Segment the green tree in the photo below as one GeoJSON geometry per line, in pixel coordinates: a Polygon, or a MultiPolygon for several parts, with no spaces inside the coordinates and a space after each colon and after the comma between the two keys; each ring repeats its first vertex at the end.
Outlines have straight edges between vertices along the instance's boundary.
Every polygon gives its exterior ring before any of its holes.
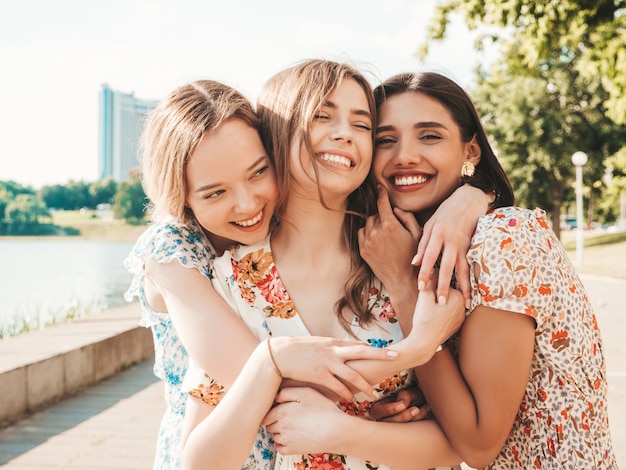
{"type": "Polygon", "coordinates": [[[93,207],[95,207],[99,204],[109,204],[113,203],[113,200],[117,191],[117,184],[114,180],[109,178],[110,179],[100,180],[93,183],[89,186],[89,194],[92,201],[93,207]]]}
{"type": "Polygon", "coordinates": [[[491,135],[498,154],[512,182],[521,205],[529,207],[541,206],[550,213],[555,232],[559,235],[559,221],[562,203],[573,197],[574,167],[570,159],[574,151],[583,150],[588,154],[589,160],[584,169],[585,184],[590,190],[588,201],[596,201],[602,194],[602,177],[605,171],[605,161],[626,143],[626,128],[617,125],[606,116],[602,107],[603,99],[606,95],[599,80],[591,81],[583,77],[565,62],[557,58],[550,67],[536,68],[533,76],[529,73],[522,75],[517,73],[517,62],[513,58],[511,63],[505,62],[492,68],[490,73],[479,76],[477,88],[473,94],[487,132],[491,135]]]}
{"type": "Polygon", "coordinates": [[[113,210],[116,218],[126,220],[127,222],[136,224],[141,222],[145,216],[146,197],[139,176],[134,176],[119,184],[117,192],[114,198],[113,210]]]}
{"type": "MultiPolygon", "coordinates": [[[[604,102],[609,117],[618,124],[626,124],[626,5],[624,0],[442,0],[437,7],[437,12],[430,26],[427,41],[443,39],[452,14],[457,13],[463,16],[470,29],[477,29],[480,25],[498,26],[500,33],[484,35],[482,39],[509,42],[521,60],[524,69],[533,70],[552,60],[556,51],[567,58],[582,77],[588,79],[601,78],[603,88],[608,92],[604,102]]],[[[428,51],[428,42],[417,51],[420,56],[425,57],[428,51]]]]}
{"type": "Polygon", "coordinates": [[[40,233],[40,223],[42,218],[51,219],[50,213],[43,202],[33,194],[19,194],[12,200],[7,205],[5,209],[5,219],[8,225],[8,233],[16,235],[36,234],[40,233]]]}
{"type": "Polygon", "coordinates": [[[21,194],[34,195],[35,191],[29,187],[25,187],[20,184],[13,181],[0,181],[0,234],[7,234],[9,231],[9,223],[6,218],[6,209],[9,203],[21,194]]]}
{"type": "Polygon", "coordinates": [[[70,208],[71,204],[67,188],[57,183],[56,185],[44,186],[38,191],[38,195],[44,202],[48,208],[65,210],[70,208]]]}

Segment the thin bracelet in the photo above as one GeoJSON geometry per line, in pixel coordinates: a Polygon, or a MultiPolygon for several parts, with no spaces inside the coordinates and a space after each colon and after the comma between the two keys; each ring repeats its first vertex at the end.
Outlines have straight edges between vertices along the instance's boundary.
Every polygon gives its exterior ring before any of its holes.
{"type": "Polygon", "coordinates": [[[284,378],[277,365],[275,361],[275,359],[273,355],[270,343],[270,337],[268,337],[267,340],[268,353],[274,369],[277,374],[280,378],[284,378]]]}

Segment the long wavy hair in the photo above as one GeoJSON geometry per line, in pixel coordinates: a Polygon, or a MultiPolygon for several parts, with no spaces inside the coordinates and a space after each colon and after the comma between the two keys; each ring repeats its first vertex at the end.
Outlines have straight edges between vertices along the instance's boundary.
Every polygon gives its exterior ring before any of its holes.
{"type": "MultiPolygon", "coordinates": [[[[302,62],[275,75],[267,81],[260,93],[257,102],[257,111],[260,121],[260,134],[267,151],[274,160],[279,188],[279,198],[276,213],[280,217],[286,206],[292,182],[290,174],[290,153],[294,139],[300,139],[310,155],[314,155],[310,135],[314,117],[322,105],[344,80],[353,79],[361,86],[367,98],[372,117],[375,121],[376,109],[371,86],[365,77],[351,65],[327,60],[313,59],[302,62]]],[[[368,302],[370,288],[374,285],[379,288],[380,284],[374,277],[370,268],[360,256],[357,233],[364,224],[366,217],[376,211],[376,195],[374,179],[370,173],[361,186],[349,196],[344,222],[344,237],[351,254],[351,265],[350,274],[345,284],[343,297],[336,303],[335,309],[340,323],[345,330],[352,334],[349,323],[341,313],[347,307],[357,316],[360,325],[364,325],[372,319],[368,302]]],[[[318,179],[318,190],[322,204],[326,207],[322,195],[318,179]]],[[[315,176],[318,178],[318,169],[314,163],[315,176]]]]}
{"type": "Polygon", "coordinates": [[[185,205],[187,191],[186,170],[188,161],[205,134],[215,129],[231,117],[240,118],[252,127],[258,130],[259,122],[251,103],[239,92],[227,85],[212,80],[198,80],[177,88],[161,101],[149,115],[140,142],[140,164],[143,188],[149,200],[148,211],[153,222],[169,222],[190,223],[194,218],[193,214],[185,205]]]}
{"type": "Polygon", "coordinates": [[[388,79],[374,89],[374,94],[378,110],[387,99],[396,95],[409,92],[422,93],[438,101],[449,111],[454,121],[459,126],[462,140],[467,143],[475,136],[481,150],[481,157],[473,177],[462,177],[461,183],[467,183],[480,189],[493,192],[496,196],[491,208],[515,205],[515,195],[509,180],[490,144],[475,107],[469,95],[457,84],[452,80],[436,72],[421,72],[419,73],[405,73],[396,75],[388,79]]]}

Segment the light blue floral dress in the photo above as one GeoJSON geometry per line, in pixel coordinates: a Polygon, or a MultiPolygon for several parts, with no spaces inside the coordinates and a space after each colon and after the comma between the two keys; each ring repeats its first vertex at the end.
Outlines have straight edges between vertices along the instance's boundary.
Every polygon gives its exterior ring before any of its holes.
{"type": "Polygon", "coordinates": [[[179,338],[169,314],[155,311],[147,304],[145,292],[145,261],[150,259],[159,263],[168,263],[176,259],[183,267],[197,270],[208,279],[212,278],[211,260],[216,256],[208,239],[198,225],[194,223],[188,225],[160,223],[151,226],[143,233],[124,262],[125,266],[134,277],[124,299],[130,302],[137,296],[142,306],[142,314],[140,325],[151,328],[153,334],[155,353],[154,374],[164,382],[165,399],[167,407],[161,423],[157,444],[154,466],[155,470],[171,470],[180,469],[179,447],[186,400],[186,395],[181,389],[182,383],[188,368],[188,355],[179,338]]]}

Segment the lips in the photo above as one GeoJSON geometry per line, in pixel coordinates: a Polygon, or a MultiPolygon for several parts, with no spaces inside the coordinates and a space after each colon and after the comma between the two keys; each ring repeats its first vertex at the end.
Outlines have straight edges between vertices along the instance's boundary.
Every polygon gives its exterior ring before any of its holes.
{"type": "Polygon", "coordinates": [[[332,165],[342,167],[349,168],[355,165],[347,156],[330,153],[319,153],[318,157],[321,161],[332,164],[332,165]]]}

